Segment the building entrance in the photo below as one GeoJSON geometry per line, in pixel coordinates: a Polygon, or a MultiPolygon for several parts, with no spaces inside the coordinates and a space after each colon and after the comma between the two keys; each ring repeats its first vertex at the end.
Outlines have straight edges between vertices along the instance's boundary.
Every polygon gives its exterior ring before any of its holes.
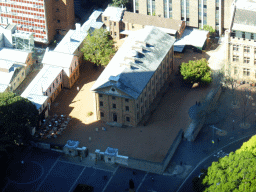
{"type": "Polygon", "coordinates": [[[113,121],[116,122],[117,122],[117,114],[115,113],[113,113],[113,121]]]}

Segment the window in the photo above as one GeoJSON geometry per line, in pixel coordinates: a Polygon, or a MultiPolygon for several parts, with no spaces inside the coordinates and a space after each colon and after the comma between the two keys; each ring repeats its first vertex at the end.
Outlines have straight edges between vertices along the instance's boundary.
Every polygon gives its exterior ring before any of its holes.
{"type": "Polygon", "coordinates": [[[116,108],[116,104],[114,104],[111,106],[115,109],[116,108]]]}
{"type": "Polygon", "coordinates": [[[245,32],[242,32],[242,38],[245,38],[245,32]]]}
{"type": "Polygon", "coordinates": [[[207,5],[203,5],[203,8],[207,8],[207,5]]]}
{"type": "Polygon", "coordinates": [[[114,93],[115,89],[114,88],[111,89],[114,93]]]}
{"type": "Polygon", "coordinates": [[[254,54],[256,54],[256,48],[254,48],[254,54]]]}
{"type": "Polygon", "coordinates": [[[256,65],[256,59],[254,59],[254,65],[256,65]]]}
{"type": "Polygon", "coordinates": [[[57,7],[56,12],[59,12],[59,9],[57,7]]]}
{"type": "Polygon", "coordinates": [[[129,111],[129,106],[126,106],[126,111],[129,111]]]}
{"type": "Polygon", "coordinates": [[[56,83],[58,84],[58,79],[56,79],[56,83]]]}
{"type": "Polygon", "coordinates": [[[102,112],[100,112],[100,116],[103,117],[104,117],[104,113],[102,112]]]}
{"type": "Polygon", "coordinates": [[[104,20],[107,21],[107,17],[104,17],[104,20]]]}
{"type": "Polygon", "coordinates": [[[206,17],[207,15],[207,13],[205,13],[202,15],[206,17]]]}
{"type": "Polygon", "coordinates": [[[99,94],[99,97],[103,97],[103,95],[101,94],[99,94]]]}
{"type": "Polygon", "coordinates": [[[238,62],[239,60],[239,56],[235,55],[233,55],[233,60],[234,62],[238,62]]]}
{"type": "Polygon", "coordinates": [[[112,100],[115,100],[117,98],[114,96],[112,96],[112,100]]]}
{"type": "Polygon", "coordinates": [[[116,22],[114,22],[114,26],[116,26],[116,22]]]}
{"type": "Polygon", "coordinates": [[[60,75],[60,80],[62,77],[60,73],[60,75]]]}
{"type": "Polygon", "coordinates": [[[181,17],[182,22],[184,19],[184,17],[181,17]]]}
{"type": "Polygon", "coordinates": [[[244,46],[244,52],[250,53],[250,47],[248,46],[244,46]]]}
{"type": "Polygon", "coordinates": [[[53,84],[53,89],[54,87],[54,82],[53,84]]]}
{"type": "Polygon", "coordinates": [[[57,20],[57,23],[60,23],[60,20],[57,20]]]}
{"type": "Polygon", "coordinates": [[[143,101],[142,97],[141,99],[141,103],[143,101]]]}
{"type": "Polygon", "coordinates": [[[49,90],[50,94],[51,92],[51,87],[49,90]]]}
{"type": "Polygon", "coordinates": [[[125,102],[129,102],[129,99],[125,99],[125,102]]]}
{"type": "Polygon", "coordinates": [[[100,101],[100,106],[103,106],[103,101],[100,101]]]}
{"type": "Polygon", "coordinates": [[[249,63],[250,62],[250,58],[248,57],[244,57],[244,63],[249,63]]]}
{"type": "Polygon", "coordinates": [[[219,7],[216,7],[216,10],[219,10],[219,7]]]}
{"type": "Polygon", "coordinates": [[[129,122],[130,122],[130,117],[126,117],[126,121],[129,122]]]}
{"type": "Polygon", "coordinates": [[[199,23],[201,23],[201,20],[199,20],[199,23]]]}
{"type": "Polygon", "coordinates": [[[239,45],[235,45],[234,43],[233,47],[233,51],[239,51],[239,45]]]}
{"type": "Polygon", "coordinates": [[[116,32],[114,32],[114,36],[116,36],[116,32]]]}
{"type": "Polygon", "coordinates": [[[47,96],[48,94],[46,91],[45,95],[47,96]]]}
{"type": "Polygon", "coordinates": [[[72,66],[71,68],[71,74],[72,72],[72,66]]]}
{"type": "Polygon", "coordinates": [[[189,21],[191,19],[187,18],[186,17],[186,21],[189,21]]]}
{"type": "Polygon", "coordinates": [[[134,25],[132,23],[132,28],[134,28],[134,25]]]}
{"type": "Polygon", "coordinates": [[[137,103],[137,109],[139,109],[139,105],[137,103]]]}
{"type": "Polygon", "coordinates": [[[244,68],[243,71],[243,76],[250,76],[250,69],[244,68]]]}
{"type": "Polygon", "coordinates": [[[255,34],[251,33],[251,39],[254,39],[254,35],[255,34]]]}
{"type": "Polygon", "coordinates": [[[22,76],[24,76],[24,72],[22,72],[22,76]]]}

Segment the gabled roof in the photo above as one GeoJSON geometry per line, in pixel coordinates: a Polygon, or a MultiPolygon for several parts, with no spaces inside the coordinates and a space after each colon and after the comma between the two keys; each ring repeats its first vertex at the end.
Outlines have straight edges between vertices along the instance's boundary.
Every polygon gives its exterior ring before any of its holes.
{"type": "MultiPolygon", "coordinates": [[[[154,27],[144,27],[146,28],[136,31],[127,37],[127,39],[119,49],[103,72],[92,87],[91,90],[96,92],[100,92],[102,88],[112,87],[125,93],[132,98],[137,99],[151,78],[155,71],[161,63],[164,58],[175,42],[175,38],[169,35],[154,27]],[[129,61],[129,58],[135,59],[135,61],[129,61]],[[135,47],[140,48],[135,52],[135,47]],[[139,51],[142,47],[144,50],[139,51]]],[[[111,92],[108,94],[116,94],[111,92]]]]}
{"type": "Polygon", "coordinates": [[[15,63],[25,64],[27,59],[30,52],[17,49],[5,48],[0,48],[0,59],[2,59],[17,62],[15,63]]]}
{"type": "Polygon", "coordinates": [[[46,51],[43,58],[42,63],[45,64],[49,65],[58,66],[64,68],[70,68],[71,63],[73,59],[74,55],[65,53],[63,53],[55,51],[46,51]]]}
{"type": "Polygon", "coordinates": [[[125,22],[134,24],[138,24],[146,26],[146,25],[158,27],[169,29],[172,29],[177,31],[180,30],[181,26],[184,21],[172,19],[160,17],[147,15],[141,14],[125,11],[124,14],[122,21],[125,22]]]}
{"type": "Polygon", "coordinates": [[[101,21],[97,21],[100,16],[102,12],[103,11],[95,10],[91,15],[89,19],[83,24],[80,30],[80,31],[76,29],[77,30],[71,30],[71,28],[68,32],[54,50],[54,51],[66,53],[70,54],[74,54],[77,49],[82,43],[88,34],[90,28],[97,28],[97,29],[101,28],[103,24],[101,21]]]}
{"type": "Polygon", "coordinates": [[[107,7],[103,13],[102,16],[110,17],[110,20],[113,21],[121,21],[122,15],[124,11],[124,9],[123,8],[113,7],[107,7]]]}
{"type": "Polygon", "coordinates": [[[32,102],[37,106],[37,109],[39,109],[44,102],[48,99],[48,96],[44,96],[43,92],[45,92],[49,87],[62,70],[62,68],[60,67],[55,66],[45,65],[40,71],[29,85],[21,95],[22,97],[26,98],[32,102]]]}

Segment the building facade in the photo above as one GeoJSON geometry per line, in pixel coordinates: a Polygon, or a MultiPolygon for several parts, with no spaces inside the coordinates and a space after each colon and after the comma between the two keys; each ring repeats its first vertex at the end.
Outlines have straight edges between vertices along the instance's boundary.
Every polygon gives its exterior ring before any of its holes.
{"type": "Polygon", "coordinates": [[[250,83],[251,82],[256,82],[256,18],[256,2],[247,0],[240,0],[236,2],[233,13],[234,13],[234,17],[233,17],[230,29],[225,31],[226,52],[225,75],[235,80],[238,80],[250,83]]]}
{"type": "Polygon", "coordinates": [[[196,28],[200,28],[204,25],[210,25],[215,29],[217,33],[221,34],[223,33],[223,29],[227,29],[231,19],[231,7],[233,0],[133,0],[133,9],[134,13],[137,13],[162,17],[185,21],[187,26],[195,27],[196,28]]]}
{"type": "Polygon", "coordinates": [[[136,126],[141,121],[156,97],[161,88],[170,76],[173,70],[173,45],[175,41],[175,38],[168,35],[159,29],[152,27],[146,27],[135,32],[129,36],[97,80],[91,89],[94,92],[96,113],[97,119],[116,125],[136,126]]]}
{"type": "Polygon", "coordinates": [[[0,25],[6,26],[10,23],[17,24],[17,30],[27,32],[33,32],[34,34],[35,41],[47,44],[53,40],[55,34],[68,29],[74,28],[75,17],[74,10],[74,0],[48,0],[50,1],[42,0],[36,0],[38,1],[29,0],[25,1],[21,0],[0,0],[0,25]]]}

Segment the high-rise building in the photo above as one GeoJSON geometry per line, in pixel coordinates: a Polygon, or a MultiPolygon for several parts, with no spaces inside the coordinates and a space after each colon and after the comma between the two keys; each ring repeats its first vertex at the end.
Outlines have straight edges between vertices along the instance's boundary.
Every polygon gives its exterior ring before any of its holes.
{"type": "Polygon", "coordinates": [[[208,25],[213,27],[219,34],[223,34],[223,29],[227,29],[231,19],[231,5],[234,0],[173,0],[133,0],[133,11],[136,13],[151,15],[185,21],[187,26],[195,27],[196,28],[200,28],[204,25],[208,25]]]}
{"type": "Polygon", "coordinates": [[[60,32],[67,31],[72,28],[74,28],[75,19],[74,8],[74,0],[12,0],[0,0],[0,25],[6,26],[10,23],[17,24],[17,30],[27,32],[33,32],[34,34],[35,41],[47,44],[53,40],[55,34],[60,32]]]}
{"type": "Polygon", "coordinates": [[[226,56],[225,71],[225,75],[231,79],[251,83],[256,83],[256,0],[238,0],[234,5],[232,13],[233,13],[233,18],[229,30],[226,30],[225,35],[226,56]]]}

